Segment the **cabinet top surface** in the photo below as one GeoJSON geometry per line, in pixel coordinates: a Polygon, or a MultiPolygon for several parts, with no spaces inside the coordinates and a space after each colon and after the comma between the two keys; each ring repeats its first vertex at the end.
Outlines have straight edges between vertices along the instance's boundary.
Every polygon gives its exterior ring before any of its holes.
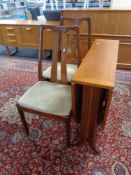
{"type": "Polygon", "coordinates": [[[58,25],[59,23],[59,21],[52,21],[42,22],[35,20],[0,20],[0,25],[26,25],[35,26],[39,26],[43,24],[54,25],[58,25]]]}
{"type": "Polygon", "coordinates": [[[112,12],[110,11],[114,12],[113,11],[119,12],[119,11],[123,12],[121,11],[125,12],[129,12],[127,11],[131,12],[131,8],[124,8],[126,9],[122,8],[124,9],[110,8],[67,8],[69,9],[64,9],[61,11],[101,11],[99,12],[104,11],[109,12],[107,11],[112,12]]]}
{"type": "Polygon", "coordinates": [[[72,82],[73,82],[84,85],[89,85],[91,86],[104,88],[111,89],[114,87],[115,77],[116,68],[118,56],[119,41],[117,40],[112,40],[96,39],[92,45],[89,51],[86,55],[77,71],[73,77],[72,82]]]}

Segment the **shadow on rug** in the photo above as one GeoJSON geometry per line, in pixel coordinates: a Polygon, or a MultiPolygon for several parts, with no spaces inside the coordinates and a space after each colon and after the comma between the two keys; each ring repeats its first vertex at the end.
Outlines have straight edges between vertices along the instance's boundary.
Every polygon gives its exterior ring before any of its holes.
{"type": "MultiPolygon", "coordinates": [[[[129,152],[130,150],[131,124],[131,72],[127,71],[117,70],[116,77],[116,83],[105,129],[103,132],[99,125],[97,132],[97,147],[100,151],[100,155],[95,155],[88,146],[88,144],[77,147],[72,147],[68,149],[65,146],[65,135],[63,122],[62,123],[42,117],[26,113],[26,117],[30,130],[30,137],[27,138],[24,131],[18,114],[15,105],[16,101],[31,85],[37,81],[37,62],[25,60],[20,61],[15,59],[0,58],[0,175],[70,175],[68,174],[77,175],[130,175],[130,165],[131,157],[129,152]]],[[[71,139],[74,143],[76,138],[79,138],[79,125],[77,125],[72,120],[71,125],[71,139]]],[[[47,67],[49,63],[44,65],[47,67]]]]}

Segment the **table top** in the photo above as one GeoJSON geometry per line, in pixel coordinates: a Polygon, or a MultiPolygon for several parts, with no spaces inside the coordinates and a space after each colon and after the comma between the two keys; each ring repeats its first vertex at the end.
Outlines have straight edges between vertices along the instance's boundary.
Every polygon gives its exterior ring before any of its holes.
{"type": "Polygon", "coordinates": [[[89,51],[86,55],[82,62],[77,71],[73,77],[72,82],[83,85],[89,85],[94,87],[98,87],[102,88],[111,89],[114,87],[115,79],[115,75],[117,62],[118,56],[119,42],[120,41],[116,40],[97,39],[96,39],[92,45],[89,51]]]}
{"type": "Polygon", "coordinates": [[[35,20],[0,20],[0,25],[17,25],[15,26],[19,25],[17,26],[22,25],[26,25],[35,26],[39,26],[43,24],[44,26],[44,24],[51,25],[56,25],[54,26],[59,25],[59,21],[50,21],[42,22],[35,20]]]}

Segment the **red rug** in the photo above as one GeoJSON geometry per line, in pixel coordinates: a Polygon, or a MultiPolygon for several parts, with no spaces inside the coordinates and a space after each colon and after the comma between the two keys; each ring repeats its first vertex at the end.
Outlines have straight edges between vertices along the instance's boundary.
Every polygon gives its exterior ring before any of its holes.
{"type": "MultiPolygon", "coordinates": [[[[65,144],[65,135],[63,123],[37,116],[28,114],[26,116],[30,129],[30,138],[26,137],[18,114],[15,105],[16,100],[34,83],[37,81],[37,62],[35,61],[22,60],[22,61],[15,59],[0,58],[0,175],[71,175],[129,175],[131,172],[131,156],[130,152],[131,148],[131,106],[131,71],[127,71],[117,70],[116,77],[116,85],[114,91],[106,126],[103,132],[100,127],[98,127],[97,136],[97,147],[100,151],[100,155],[95,155],[88,146],[88,144],[77,147],[71,147],[70,149],[66,149],[65,144]]],[[[72,120],[71,126],[72,130],[71,139],[73,144],[78,136],[79,138],[79,125],[77,125],[72,120]]],[[[47,67],[49,62],[43,65],[47,67]]]]}

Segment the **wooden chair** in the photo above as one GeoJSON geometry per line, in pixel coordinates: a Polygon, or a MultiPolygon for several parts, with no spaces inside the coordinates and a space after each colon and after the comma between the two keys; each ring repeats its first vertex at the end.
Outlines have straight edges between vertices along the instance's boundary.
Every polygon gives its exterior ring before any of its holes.
{"type": "MultiPolygon", "coordinates": [[[[60,24],[61,26],[65,26],[67,24],[71,26],[74,25],[78,25],[80,27],[82,23],[86,22],[86,33],[88,37],[87,42],[88,43],[87,48],[88,48],[87,51],[88,51],[91,45],[91,21],[90,17],[83,18],[73,17],[65,17],[61,16],[60,20],[60,24]]],[[[73,56],[75,55],[70,55],[70,57],[68,57],[68,62],[69,64],[67,66],[67,71],[68,81],[70,84],[72,77],[76,71],[78,66],[79,66],[81,61],[80,55],[79,53],[79,57],[77,63],[76,61],[76,57],[73,56]]],[[[51,67],[48,67],[43,73],[43,78],[47,79],[45,80],[50,80],[51,74],[51,67]]],[[[58,65],[58,74],[60,74],[59,71],[61,65],[59,63],[58,65]]],[[[70,37],[70,39],[73,39],[73,37],[70,37]]],[[[70,40],[69,42],[71,42],[70,40]]],[[[72,44],[74,44],[73,42],[72,44]]]]}
{"type": "Polygon", "coordinates": [[[71,85],[68,84],[67,79],[67,65],[66,63],[68,55],[71,51],[71,48],[69,47],[70,43],[68,41],[69,34],[75,33],[76,37],[76,55],[79,55],[79,30],[78,26],[51,26],[45,25],[47,26],[41,26],[40,29],[39,53],[39,81],[30,88],[25,93],[18,101],[16,105],[22,122],[27,135],[29,135],[29,128],[28,128],[24,114],[24,112],[27,112],[32,113],[51,118],[58,120],[60,120],[64,122],[66,127],[66,142],[68,148],[70,145],[70,119],[72,112],[72,104],[71,85]],[[42,75],[42,55],[44,39],[42,36],[43,36],[43,30],[50,30],[53,34],[53,49],[52,56],[51,77],[51,81],[40,81],[43,80],[42,75]],[[57,67],[58,61],[59,50],[61,50],[61,77],[57,76],[58,71],[57,67]]]}

